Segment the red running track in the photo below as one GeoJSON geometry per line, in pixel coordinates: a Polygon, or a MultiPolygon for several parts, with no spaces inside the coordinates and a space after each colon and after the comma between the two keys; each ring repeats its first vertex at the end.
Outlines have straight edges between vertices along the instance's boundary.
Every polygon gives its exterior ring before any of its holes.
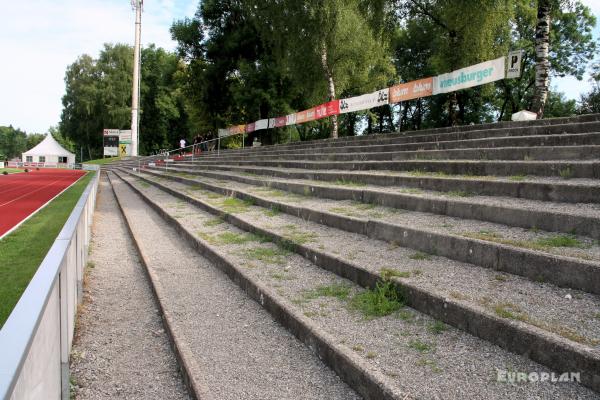
{"type": "Polygon", "coordinates": [[[78,170],[50,169],[31,170],[29,173],[19,173],[7,175],[0,175],[0,237],[22,221],[81,177],[86,172],[78,170]]]}

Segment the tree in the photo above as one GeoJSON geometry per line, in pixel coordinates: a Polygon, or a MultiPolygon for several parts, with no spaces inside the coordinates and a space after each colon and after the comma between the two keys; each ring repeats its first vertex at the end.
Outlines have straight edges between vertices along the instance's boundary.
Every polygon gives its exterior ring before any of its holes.
{"type": "MultiPolygon", "coordinates": [[[[102,132],[103,128],[120,129],[129,129],[131,120],[131,97],[133,58],[133,50],[130,46],[121,44],[106,44],[96,60],[88,55],[81,55],[73,64],[68,67],[65,76],[66,92],[62,100],[64,106],[58,131],[65,142],[80,150],[84,148],[87,159],[102,157],[102,132]]],[[[181,72],[178,58],[173,54],[151,45],[142,51],[141,111],[140,128],[140,154],[166,147],[175,147],[173,136],[188,136],[187,115],[182,99],[180,82],[177,77],[181,72]]]]}
{"type": "Polygon", "coordinates": [[[21,153],[27,150],[27,136],[25,132],[17,128],[13,128],[12,125],[7,126],[0,126],[0,155],[2,155],[2,162],[6,158],[11,159],[15,157],[20,157],[21,153]]]}
{"type": "Polygon", "coordinates": [[[544,107],[548,94],[550,65],[549,58],[550,30],[551,0],[538,0],[537,13],[537,20],[535,36],[535,43],[536,63],[535,72],[535,89],[531,111],[535,112],[538,116],[538,118],[542,118],[544,113],[544,107]]]}

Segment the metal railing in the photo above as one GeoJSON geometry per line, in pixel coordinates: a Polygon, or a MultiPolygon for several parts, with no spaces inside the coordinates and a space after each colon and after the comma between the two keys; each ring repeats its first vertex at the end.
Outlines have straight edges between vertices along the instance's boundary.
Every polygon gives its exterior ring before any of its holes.
{"type": "Polygon", "coordinates": [[[201,142],[170,150],[162,150],[156,154],[137,158],[138,170],[152,162],[157,162],[164,163],[165,169],[168,169],[168,163],[174,161],[171,157],[178,154],[190,157],[192,162],[194,161],[194,157],[198,157],[200,154],[208,152],[215,152],[218,156],[220,153],[220,143],[222,138],[218,137],[213,139],[207,140],[201,142]],[[203,148],[207,148],[207,150],[199,150],[203,148]],[[186,152],[191,151],[191,154],[186,152]]]}
{"type": "Polygon", "coordinates": [[[74,332],[77,308],[82,299],[84,268],[87,262],[91,231],[91,226],[100,174],[98,169],[95,176],[88,184],[59,234],[4,325],[0,331],[0,399],[69,399],[69,358],[74,332]]]}

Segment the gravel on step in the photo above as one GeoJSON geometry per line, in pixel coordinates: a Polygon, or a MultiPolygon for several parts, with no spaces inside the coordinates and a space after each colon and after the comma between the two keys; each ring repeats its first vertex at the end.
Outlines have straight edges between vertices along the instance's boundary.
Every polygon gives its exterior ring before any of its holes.
{"type": "Polygon", "coordinates": [[[175,357],[169,346],[169,341],[142,266],[139,261],[106,179],[101,178],[92,234],[91,252],[85,278],[84,301],[79,311],[70,365],[72,390],[75,399],[190,399],[178,369],[175,357]]]}
{"type": "MultiPolygon", "coordinates": [[[[315,321],[324,329],[338,338],[340,345],[357,353],[378,370],[388,376],[395,386],[417,398],[446,399],[493,399],[516,398],[546,399],[557,398],[598,399],[598,394],[578,385],[568,384],[508,384],[496,381],[498,370],[522,371],[547,371],[547,368],[451,327],[438,323],[428,316],[406,307],[396,313],[381,318],[367,319],[349,308],[346,301],[329,297],[311,296],[315,289],[324,285],[343,285],[350,288],[349,297],[361,291],[356,285],[316,266],[300,256],[283,252],[274,257],[260,260],[250,255],[258,248],[277,250],[272,243],[260,243],[260,238],[253,237],[199,209],[150,185],[123,174],[123,177],[199,237],[209,242],[257,280],[268,284],[279,297],[315,321]],[[244,238],[234,244],[228,238],[244,238]]],[[[260,225],[260,215],[271,225],[294,231],[296,235],[313,234],[315,246],[321,244],[329,251],[334,248],[343,251],[356,250],[358,235],[344,233],[335,236],[331,229],[313,229],[297,220],[288,220],[282,215],[268,218],[260,207],[248,206],[237,215],[260,225]]],[[[192,190],[216,204],[226,198],[202,191],[192,190]]],[[[364,244],[370,255],[378,253],[378,248],[370,248],[371,241],[367,239],[364,244]]],[[[388,262],[393,263],[398,255],[385,253],[388,262]]],[[[179,184],[168,184],[173,187],[179,184]]]]}
{"type": "MultiPolygon", "coordinates": [[[[267,198],[276,195],[276,200],[291,205],[297,205],[314,210],[318,210],[351,217],[376,220],[398,225],[421,228],[433,232],[474,238],[496,242],[501,242],[519,247],[535,246],[536,250],[551,254],[580,258],[587,260],[600,261],[600,242],[589,237],[572,235],[576,241],[574,247],[555,247],[537,245],[555,237],[557,233],[514,227],[490,222],[459,218],[387,207],[376,206],[372,204],[355,202],[350,200],[335,200],[313,197],[301,196],[282,191],[274,191],[263,186],[258,186],[222,179],[215,179],[197,176],[185,176],[190,179],[198,179],[204,182],[235,190],[244,191],[267,198]]],[[[154,173],[165,174],[154,170],[154,173]]]]}
{"type": "Polygon", "coordinates": [[[135,236],[166,294],[163,305],[171,314],[180,339],[188,344],[201,370],[193,372],[201,374],[214,399],[225,400],[232,399],[358,399],[357,395],[300,342],[276,322],[255,302],[247,297],[237,286],[186,243],[183,243],[178,233],[168,225],[120,180],[115,178],[112,183],[121,200],[135,236]]]}
{"type": "MultiPolygon", "coordinates": [[[[600,350],[600,297],[585,292],[557,287],[548,283],[534,282],[522,277],[508,274],[477,266],[419,252],[382,241],[328,227],[283,213],[276,213],[257,206],[249,206],[237,216],[252,224],[294,239],[305,239],[305,245],[319,251],[334,255],[377,274],[383,269],[390,269],[409,276],[402,278],[431,292],[471,305],[483,311],[494,313],[510,312],[529,323],[600,350]]],[[[160,182],[185,193],[189,196],[220,207],[225,197],[211,192],[196,190],[182,183],[165,180],[160,182]]],[[[162,193],[157,189],[153,189],[156,196],[162,193]]],[[[185,206],[184,202],[179,200],[181,207],[185,206]]]]}

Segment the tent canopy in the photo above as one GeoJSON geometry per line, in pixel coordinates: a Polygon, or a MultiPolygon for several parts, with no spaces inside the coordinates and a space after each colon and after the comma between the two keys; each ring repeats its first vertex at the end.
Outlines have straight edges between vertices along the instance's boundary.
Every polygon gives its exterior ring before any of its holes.
{"type": "Polygon", "coordinates": [[[53,138],[51,134],[47,134],[44,140],[36,146],[23,154],[23,156],[46,156],[50,155],[64,157],[74,157],[74,154],[70,152],[65,149],[53,138]]]}

